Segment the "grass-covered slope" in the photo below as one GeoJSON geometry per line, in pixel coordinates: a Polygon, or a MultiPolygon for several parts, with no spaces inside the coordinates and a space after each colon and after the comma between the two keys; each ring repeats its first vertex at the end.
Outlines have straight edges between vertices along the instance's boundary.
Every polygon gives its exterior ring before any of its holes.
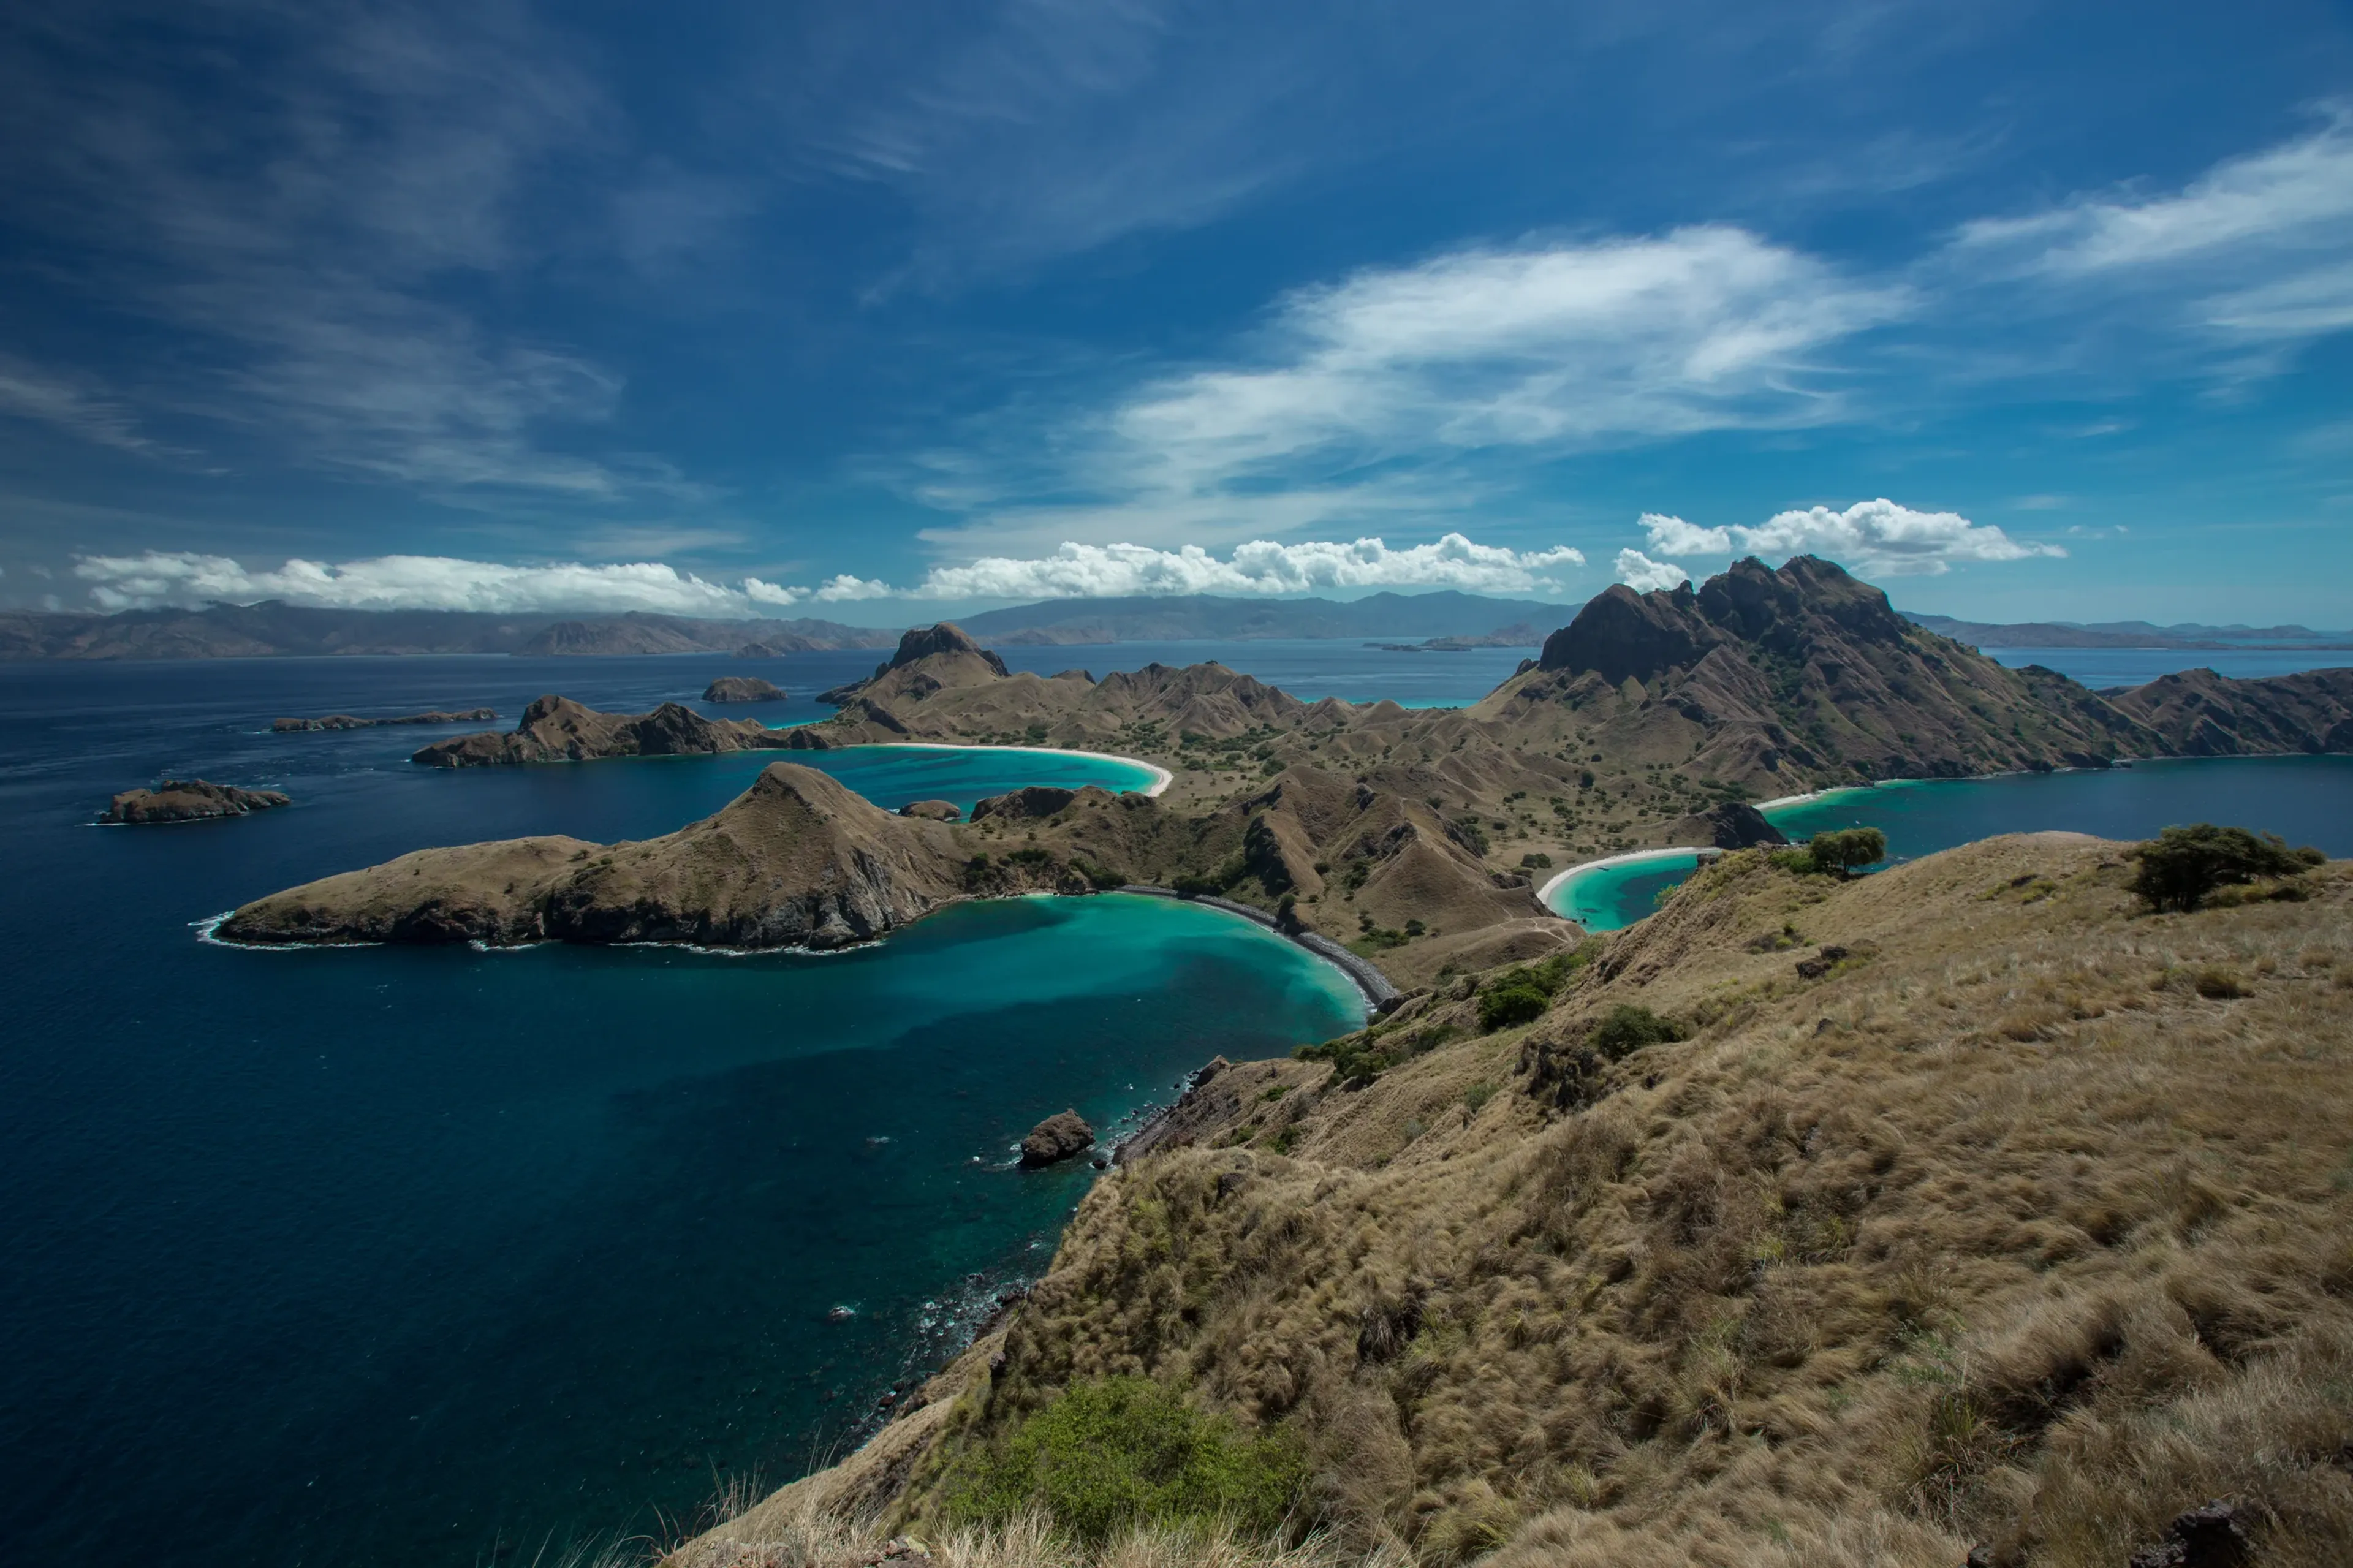
{"type": "Polygon", "coordinates": [[[1551,969],[1549,1006],[1530,1024],[1486,1032],[1469,982],[1342,1044],[1345,1066],[1268,1072],[1225,1119],[1101,1182],[1029,1299],[871,1449],[694,1548],[755,1541],[811,1504],[883,1509],[886,1522],[937,1531],[1067,1391],[1141,1376],[1303,1458],[1293,1524],[1322,1528],[1343,1554],[1545,1565],[1957,1563],[1976,1545],[1995,1563],[2116,1565],[2187,1508],[2230,1497],[2266,1564],[2353,1562],[2353,868],[2336,862],[2296,879],[2297,901],[2233,891],[2232,907],[2151,916],[2130,896],[2126,847],[2067,835],[1996,838],[1844,885],[1737,854],[1685,885],[1658,916],[1551,969]]]}

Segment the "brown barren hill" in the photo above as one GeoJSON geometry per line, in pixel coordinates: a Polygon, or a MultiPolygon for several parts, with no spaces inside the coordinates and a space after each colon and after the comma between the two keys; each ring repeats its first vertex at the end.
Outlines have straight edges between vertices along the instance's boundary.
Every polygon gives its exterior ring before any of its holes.
{"type": "MultiPolygon", "coordinates": [[[[1029,1294],[864,1448],[675,1553],[680,1568],[749,1561],[789,1540],[942,1539],[994,1453],[1061,1392],[1117,1373],[1155,1378],[1244,1432],[1277,1434],[1304,1463],[1293,1519],[1323,1529],[1333,1561],[1599,1568],[2008,1564],[2114,1568],[2219,1498],[2259,1563],[2314,1568],[2353,1557],[2353,867],[2338,861],[2189,915],[2145,913],[2129,892],[2128,846],[2050,833],[1989,840],[1845,884],[1736,851],[1678,889],[1660,913],[1560,964],[1534,1021],[1488,1029],[1480,1003],[1509,976],[1464,977],[1299,1062],[1221,1068],[1247,1092],[1196,1092],[1181,1138],[1097,1183],[1029,1294]]],[[[1007,1563],[1047,1557],[1006,1536],[1007,1563]]]]}
{"type": "Polygon", "coordinates": [[[225,940],[255,943],[480,941],[496,945],[543,940],[586,942],[676,942],[741,948],[835,947],[871,939],[920,917],[964,891],[963,861],[946,826],[884,813],[821,773],[779,762],[721,812],[663,837],[607,847],[547,837],[417,852],[375,868],[332,877],[258,900],[237,910],[218,930],[225,940]]]}
{"type": "Polygon", "coordinates": [[[753,721],[711,720],[677,703],[666,703],[647,714],[609,714],[554,694],[532,701],[511,733],[483,732],[433,743],[415,752],[411,761],[428,766],[460,767],[595,760],[613,757],[715,753],[786,746],[789,731],[771,731],[753,721]]]}

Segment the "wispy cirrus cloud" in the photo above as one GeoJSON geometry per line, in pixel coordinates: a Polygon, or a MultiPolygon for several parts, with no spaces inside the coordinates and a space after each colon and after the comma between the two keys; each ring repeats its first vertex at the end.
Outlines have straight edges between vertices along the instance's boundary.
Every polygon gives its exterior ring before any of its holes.
{"type": "Polygon", "coordinates": [[[1014,477],[1098,498],[1039,505],[973,485],[968,469],[928,498],[980,511],[970,522],[926,535],[945,550],[1036,542],[1063,517],[1082,522],[1061,537],[1192,542],[1213,519],[1229,531],[1274,531],[1455,500],[1434,470],[1480,455],[1522,461],[1718,430],[1792,428],[1849,417],[1842,375],[1826,359],[1831,348],[1904,314],[1910,300],[1902,284],[1852,280],[1831,265],[1736,227],[1708,225],[1651,237],[1459,249],[1405,268],[1377,268],[1283,297],[1244,362],[1151,378],[1120,397],[1107,414],[1079,418],[1053,443],[1059,471],[1014,477]]]}
{"type": "Polygon", "coordinates": [[[491,488],[592,499],[638,491],[644,476],[549,437],[603,425],[613,413],[622,378],[574,349],[492,321],[491,312],[461,302],[465,280],[512,279],[539,262],[546,245],[529,218],[537,180],[597,142],[598,91],[516,7],[373,6],[332,0],[310,7],[213,12],[111,0],[70,6],[35,4],[43,15],[0,62],[0,185],[18,220],[37,226],[51,256],[72,255],[56,279],[178,336],[142,380],[142,413],[200,441],[259,446],[308,466],[439,490],[491,488]]]}
{"type": "Polygon", "coordinates": [[[36,421],[95,445],[141,456],[164,450],[142,432],[134,413],[118,398],[90,386],[83,379],[58,374],[10,355],[0,353],[0,415],[36,421]]]}
{"type": "MultiPolygon", "coordinates": [[[[2353,104],[2323,105],[2318,126],[2305,135],[2219,163],[2175,191],[2126,189],[2081,195],[2037,214],[1984,218],[1963,225],[1938,260],[1960,278],[2045,311],[2071,311],[2096,321],[2118,308],[2158,312],[2160,327],[2220,342],[2283,348],[2353,327],[2353,104]]],[[[2278,367],[2276,354],[2240,363],[2257,371],[2278,367]]]]}

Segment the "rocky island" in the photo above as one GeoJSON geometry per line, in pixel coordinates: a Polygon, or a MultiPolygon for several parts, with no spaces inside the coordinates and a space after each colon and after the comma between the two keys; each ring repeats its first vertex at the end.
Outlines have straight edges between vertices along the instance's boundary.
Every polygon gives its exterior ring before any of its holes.
{"type": "Polygon", "coordinates": [[[1021,1142],[1019,1165],[1029,1169],[1040,1168],[1076,1157],[1094,1146],[1094,1130],[1073,1110],[1068,1109],[1039,1122],[1021,1142]]]}
{"type": "Polygon", "coordinates": [[[271,726],[274,732],[290,732],[355,730],[375,727],[413,725],[438,725],[462,722],[479,722],[496,719],[496,711],[489,707],[459,711],[432,710],[399,716],[370,718],[342,714],[313,718],[279,718],[271,726]]]}
{"type": "Polygon", "coordinates": [[[646,715],[605,713],[560,696],[547,695],[528,705],[512,733],[484,732],[436,742],[415,752],[411,761],[428,766],[460,767],[594,760],[613,757],[718,753],[786,745],[790,731],[771,731],[753,721],[711,720],[678,703],[666,703],[646,715]]]}
{"type": "Polygon", "coordinates": [[[203,780],[166,780],[152,788],[136,788],[115,795],[100,821],[121,825],[173,823],[242,816],[290,805],[290,798],[281,792],[220,785],[203,780]]]}
{"type": "Polygon", "coordinates": [[[702,700],[712,703],[775,701],[786,700],[786,692],[767,680],[754,677],[729,676],[716,679],[708,685],[702,694],[702,700]]]}

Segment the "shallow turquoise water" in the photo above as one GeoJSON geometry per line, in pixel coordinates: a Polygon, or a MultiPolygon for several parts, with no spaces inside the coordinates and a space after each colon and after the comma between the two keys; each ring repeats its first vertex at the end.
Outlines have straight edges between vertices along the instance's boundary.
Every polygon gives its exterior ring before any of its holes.
{"type": "MultiPolygon", "coordinates": [[[[2353,756],[2296,756],[2146,762],[2116,770],[2016,774],[1981,779],[1910,782],[1834,792],[1818,799],[1770,809],[1767,815],[1793,841],[1847,826],[1873,826],[1888,835],[1891,859],[1911,858],[1998,834],[2058,829],[2122,839],[2144,839],[2168,825],[2211,820],[2272,832],[2339,857],[2353,855],[2353,756]]],[[[1620,929],[1652,912],[1659,894],[1689,876],[1696,857],[1604,867],[1572,877],[1553,891],[1552,907],[1594,930],[1620,929]]]]}
{"type": "MultiPolygon", "coordinates": [[[[879,805],[893,809],[911,801],[944,798],[966,812],[977,799],[1032,784],[1051,784],[1071,788],[1092,784],[1118,794],[1148,789],[1157,779],[1152,770],[1141,764],[1113,758],[1001,748],[940,746],[873,746],[783,754],[785,759],[820,769],[879,805]]],[[[766,761],[777,761],[779,753],[757,753],[766,761]]]]}

